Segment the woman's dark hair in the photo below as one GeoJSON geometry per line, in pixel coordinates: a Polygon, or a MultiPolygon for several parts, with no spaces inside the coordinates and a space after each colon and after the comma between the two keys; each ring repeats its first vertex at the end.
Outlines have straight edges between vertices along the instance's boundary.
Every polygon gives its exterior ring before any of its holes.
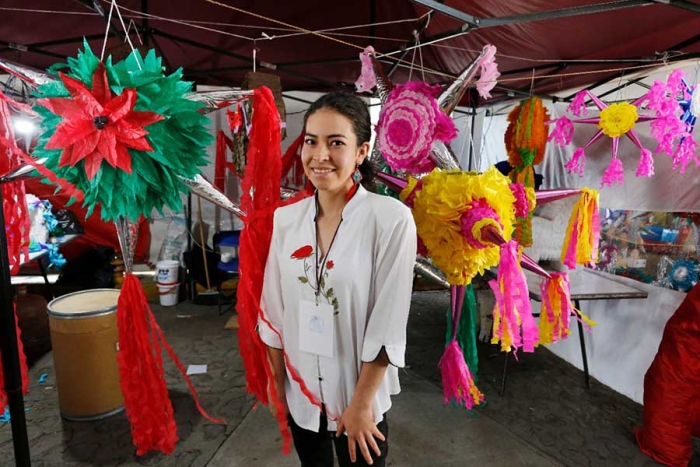
{"type": "MultiPolygon", "coordinates": [[[[368,107],[362,99],[352,94],[345,92],[335,92],[324,95],[311,104],[304,117],[304,131],[306,128],[306,124],[309,117],[317,111],[323,109],[328,109],[336,112],[349,119],[352,124],[354,133],[356,134],[358,146],[370,141],[371,135],[371,122],[368,107]]],[[[362,178],[361,184],[369,191],[376,192],[374,176],[375,171],[369,157],[371,154],[368,155],[359,167],[362,178]]]]}

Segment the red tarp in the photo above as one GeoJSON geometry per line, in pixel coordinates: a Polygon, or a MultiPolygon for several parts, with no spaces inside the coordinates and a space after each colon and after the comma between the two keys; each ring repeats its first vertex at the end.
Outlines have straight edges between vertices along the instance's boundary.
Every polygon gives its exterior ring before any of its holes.
{"type": "MultiPolygon", "coordinates": [[[[238,86],[252,66],[253,48],[257,47],[258,60],[276,65],[276,71],[264,70],[281,75],[284,90],[328,90],[339,83],[351,85],[359,74],[358,48],[308,34],[273,40],[262,39],[263,32],[269,36],[289,35],[284,26],[201,0],[177,2],[177,9],[171,0],[119,0],[125,20],[152,29],[147,45],[157,47],[169,68],[184,66],[187,78],[201,84],[238,86]],[[194,27],[151,17],[147,21],[139,15],[142,5],[147,5],[147,14],[199,23],[194,27]],[[256,42],[202,29],[209,28],[260,40],[256,42]]],[[[529,93],[531,68],[549,64],[552,68],[535,71],[537,75],[551,74],[561,60],[604,59],[635,59],[671,49],[688,53],[700,53],[700,37],[696,37],[700,24],[700,14],[660,3],[645,6],[579,16],[519,23],[480,29],[421,49],[424,66],[456,75],[487,42],[497,45],[499,68],[505,74],[494,98],[503,98],[509,88],[529,93]]],[[[85,35],[92,47],[99,53],[106,24],[104,19],[76,0],[4,0],[0,9],[0,57],[43,69],[75,53],[85,35]],[[17,11],[13,9],[46,10],[42,12],[17,11]],[[74,38],[69,44],[59,42],[74,38]]],[[[326,0],[304,0],[289,2],[270,0],[225,0],[229,5],[309,30],[318,30],[419,18],[429,10],[408,0],[389,0],[334,2],[332,9],[326,0]]],[[[449,0],[443,3],[478,18],[492,18],[587,5],[595,2],[591,0],[515,0],[503,1],[449,0]]],[[[377,51],[386,52],[398,49],[412,39],[412,31],[418,27],[417,20],[336,31],[335,39],[364,47],[372,42],[377,51]],[[377,36],[374,40],[353,35],[370,36],[377,36]]],[[[547,94],[595,82],[606,77],[618,76],[619,72],[602,73],[536,80],[534,92],[547,94]]],[[[435,12],[421,40],[460,27],[461,22],[435,12]]],[[[577,73],[594,69],[602,70],[633,66],[638,63],[572,64],[559,73],[577,73]]],[[[393,77],[396,82],[406,81],[409,70],[401,67],[393,77]]],[[[107,48],[119,47],[121,40],[112,37],[107,48]]],[[[427,74],[425,80],[433,82],[447,79],[427,74]]],[[[108,12],[110,3],[102,1],[102,7],[108,12]]],[[[139,46],[139,39],[132,32],[131,39],[139,46]]],[[[404,58],[412,60],[412,50],[404,58]]]]}

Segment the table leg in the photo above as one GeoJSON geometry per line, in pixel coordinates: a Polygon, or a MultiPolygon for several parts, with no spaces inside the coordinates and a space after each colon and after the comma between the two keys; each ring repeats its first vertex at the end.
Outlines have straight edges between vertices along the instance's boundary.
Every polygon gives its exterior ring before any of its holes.
{"type": "MultiPolygon", "coordinates": [[[[581,321],[577,319],[578,328],[580,341],[580,345],[582,357],[582,360],[584,371],[586,388],[591,389],[589,370],[587,356],[584,334],[584,329],[581,321]]],[[[579,300],[575,300],[574,304],[577,309],[581,311],[581,308],[579,300]]]]}
{"type": "Polygon", "coordinates": [[[45,266],[42,258],[38,258],[37,261],[40,271],[44,279],[47,291],[49,295],[52,299],[55,298],[52,292],[50,282],[48,278],[46,268],[45,266]]]}
{"type": "Polygon", "coordinates": [[[504,395],[506,387],[507,375],[508,359],[510,352],[505,352],[504,364],[503,369],[502,379],[501,383],[501,387],[499,391],[499,395],[502,397],[504,395]]]}

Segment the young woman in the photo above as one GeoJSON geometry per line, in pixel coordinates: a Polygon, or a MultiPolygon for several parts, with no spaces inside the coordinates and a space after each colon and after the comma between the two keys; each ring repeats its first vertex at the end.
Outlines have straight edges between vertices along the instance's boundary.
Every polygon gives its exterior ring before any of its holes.
{"type": "Polygon", "coordinates": [[[310,107],[305,117],[305,139],[301,155],[305,172],[316,189],[315,196],[276,210],[270,251],[266,267],[261,305],[265,318],[260,324],[260,336],[266,344],[275,375],[275,387],[288,412],[294,444],[303,466],[333,466],[333,445],[341,466],[384,466],[388,448],[388,428],[386,414],[391,405],[390,395],[399,393],[398,368],[403,367],[416,247],[416,230],[410,210],[397,200],[368,192],[365,187],[372,185],[372,169],[367,160],[371,130],[368,108],[360,98],[347,94],[336,93],[323,96],[310,107]],[[322,407],[313,404],[286,372],[282,348],[290,360],[286,363],[296,369],[322,407]]]}

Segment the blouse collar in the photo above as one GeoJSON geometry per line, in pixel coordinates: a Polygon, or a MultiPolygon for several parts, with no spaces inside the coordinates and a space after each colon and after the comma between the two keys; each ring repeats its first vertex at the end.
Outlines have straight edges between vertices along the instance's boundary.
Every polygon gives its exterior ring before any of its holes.
{"type": "MultiPolygon", "coordinates": [[[[353,212],[360,208],[361,205],[367,196],[368,194],[367,190],[360,184],[350,200],[346,204],[343,209],[342,213],[341,218],[345,219],[349,217],[353,212]]],[[[318,206],[317,199],[317,191],[314,193],[311,212],[313,216],[312,219],[316,219],[318,206]]]]}

